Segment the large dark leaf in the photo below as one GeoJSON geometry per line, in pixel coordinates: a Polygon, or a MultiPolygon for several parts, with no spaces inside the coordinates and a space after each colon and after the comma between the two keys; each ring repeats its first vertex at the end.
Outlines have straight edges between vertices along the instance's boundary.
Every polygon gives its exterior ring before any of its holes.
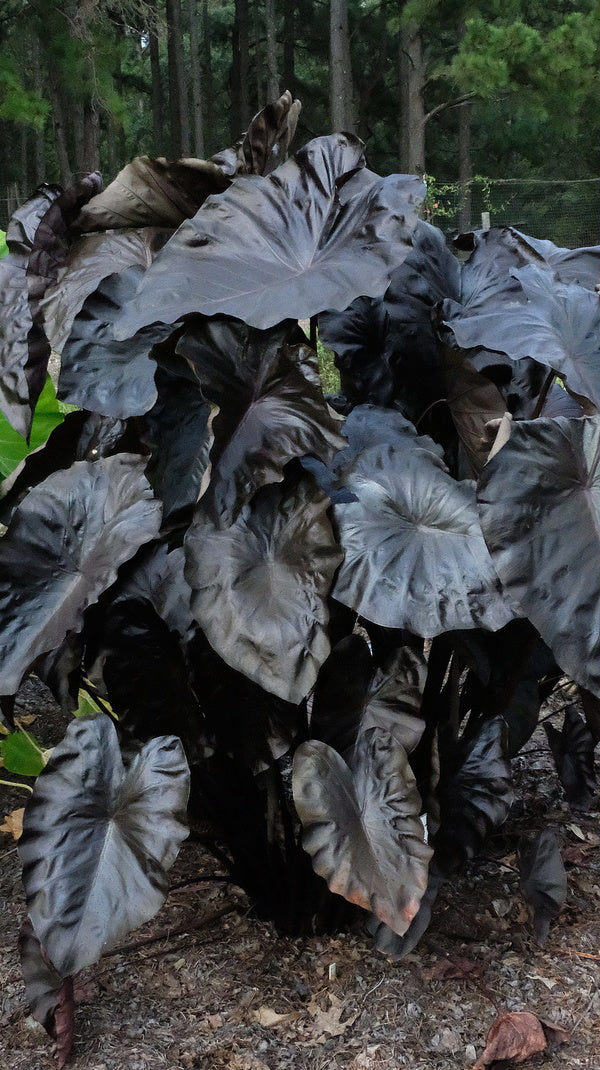
{"type": "Polygon", "coordinates": [[[443,467],[443,449],[427,435],[418,435],[414,425],[399,412],[393,409],[386,409],[373,405],[365,404],[356,407],[348,416],[343,427],[343,433],[348,441],[348,447],[336,457],[334,466],[338,467],[357,457],[363,452],[373,446],[387,445],[414,450],[418,449],[434,455],[439,458],[440,466],[443,467]]]}
{"type": "Polygon", "coordinates": [[[396,175],[376,181],[337,210],[336,181],[363,164],[362,144],[350,135],[334,135],[311,142],[271,176],[241,178],[221,197],[209,199],[193,219],[182,226],[148,271],[136,296],[122,316],[118,337],[128,337],[143,325],[158,320],[171,323],[188,313],[229,314],[259,328],[267,328],[286,318],[302,319],[328,308],[344,308],[358,295],[376,296],[384,291],[391,269],[405,257],[424,189],[419,179],[396,175]]]}
{"type": "Polygon", "coordinates": [[[56,1042],[59,1069],[65,1065],[71,1053],[74,1040],[74,1006],[73,979],[69,975],[63,979],[50,962],[34,932],[30,920],[26,919],[19,932],[19,950],[26,997],[32,1015],[44,1028],[56,1042]]]}
{"type": "Polygon", "coordinates": [[[119,566],[131,557],[142,544],[155,537],[160,526],[161,513],[160,504],[152,499],[149,486],[143,474],[144,461],[128,454],[93,462],[77,462],[69,469],[50,476],[29,494],[14,514],[8,532],[0,541],[0,619],[3,636],[3,651],[0,669],[0,693],[9,694],[16,691],[24,674],[37,656],[58,647],[69,629],[78,629],[84,610],[114,581],[119,566]]]}
{"type": "Polygon", "coordinates": [[[478,522],[474,486],[456,482],[448,473],[436,450],[414,445],[414,435],[407,434],[404,446],[374,446],[365,450],[341,469],[340,484],[356,496],[356,502],[334,505],[334,515],[345,557],[335,582],[334,596],[369,620],[386,627],[403,628],[427,638],[455,628],[483,627],[496,631],[516,615],[502,593],[478,522]]]}
{"type": "Polygon", "coordinates": [[[268,332],[257,331],[238,321],[210,320],[191,333],[184,334],[177,344],[177,352],[185,356],[192,367],[204,397],[220,407],[212,428],[215,439],[211,452],[211,483],[208,493],[211,508],[220,522],[230,523],[243,506],[261,486],[282,480],[284,467],[292,458],[310,454],[328,462],[344,444],[338,430],[341,423],[332,417],[325,403],[318,379],[316,359],[307,346],[294,344],[304,337],[296,325],[286,323],[268,332]],[[315,362],[310,379],[306,375],[308,360],[315,362]]]}
{"type": "Polygon", "coordinates": [[[32,401],[25,369],[28,359],[28,337],[33,325],[32,312],[30,308],[26,273],[39,222],[52,203],[60,194],[60,187],[42,186],[36,193],[14,216],[7,231],[8,255],[0,259],[0,407],[11,424],[24,436],[28,434],[32,412],[32,401]]]}
{"type": "Polygon", "coordinates": [[[544,727],[554,759],[560,781],[564,789],[567,800],[574,807],[585,810],[590,808],[597,787],[595,774],[594,753],[595,746],[593,737],[587,726],[574,707],[570,706],[566,709],[562,732],[547,722],[544,727]]]}
{"type": "Polygon", "coordinates": [[[241,155],[244,161],[243,170],[247,174],[267,175],[286,160],[290,143],[294,136],[301,108],[300,100],[293,100],[290,91],[285,91],[278,99],[269,103],[255,115],[251,122],[241,145],[241,155]]]}
{"type": "Polygon", "coordinates": [[[185,219],[193,215],[209,195],[223,191],[230,185],[230,180],[218,165],[210,161],[187,159],[169,161],[164,158],[151,159],[141,155],[127,164],[105,190],[93,197],[79,213],[75,225],[79,232],[135,227],[177,227],[185,219]]]}
{"type": "Polygon", "coordinates": [[[294,802],[303,826],[302,846],[311,855],[314,870],[326,880],[331,890],[372,913],[399,935],[405,933],[416,914],[427,885],[427,868],[432,852],[424,841],[424,829],[419,817],[421,802],[405,751],[388,732],[374,728],[360,735],[350,769],[338,753],[324,743],[312,740],[300,746],[294,756],[293,778],[294,802]]]}
{"type": "Polygon", "coordinates": [[[398,961],[407,955],[416,947],[429,926],[437,897],[444,878],[438,869],[434,858],[430,864],[429,869],[427,887],[422,897],[418,911],[404,935],[400,936],[373,915],[368,919],[366,927],[368,931],[373,938],[375,947],[384,954],[392,961],[398,961]]]}
{"type": "Polygon", "coordinates": [[[229,528],[218,528],[200,509],[186,537],[186,577],[192,589],[191,609],[213,647],[228,664],[286,701],[298,704],[310,690],[330,649],[326,631],[328,616],[326,600],[341,555],[326,515],[329,500],[308,480],[295,486],[276,485],[263,488],[229,528]]]}
{"type": "Polygon", "coordinates": [[[521,259],[542,266],[547,266],[550,271],[555,272],[562,282],[576,283],[594,292],[600,282],[600,246],[586,247],[574,249],[559,247],[549,240],[534,238],[519,231],[513,227],[506,227],[499,232],[500,239],[508,248],[512,248],[521,259]]]}
{"type": "Polygon", "coordinates": [[[595,584],[598,568],[600,517],[600,417],[570,420],[559,417],[555,420],[542,419],[514,424],[509,441],[483,470],[478,493],[482,527],[496,569],[508,594],[517,600],[552,651],[563,670],[594,693],[600,694],[600,597],[596,596],[595,584]]]}
{"type": "Polygon", "coordinates": [[[158,395],[156,403],[147,414],[140,429],[140,438],[151,454],[146,473],[157,497],[162,500],[164,521],[179,522],[184,511],[193,508],[204,490],[210,463],[210,450],[214,439],[211,421],[217,408],[204,398],[196,384],[179,375],[169,374],[159,367],[155,379],[158,395]]]}
{"type": "Polygon", "coordinates": [[[43,316],[44,328],[52,349],[60,353],[70,333],[74,318],[81,309],[86,299],[97,287],[101,281],[116,270],[123,271],[134,264],[146,268],[171,234],[173,230],[157,227],[140,227],[140,229],[83,235],[75,241],[59,271],[56,283],[47,290],[43,303],[43,316]]]}
{"type": "Polygon", "coordinates": [[[523,840],[519,845],[519,867],[523,894],[534,910],[533,925],[535,938],[538,944],[543,945],[547,937],[551,920],[558,914],[566,899],[568,889],[566,873],[563,864],[557,839],[551,829],[546,828],[534,836],[532,840],[523,840]]]}
{"type": "Polygon", "coordinates": [[[381,669],[376,669],[365,640],[357,635],[351,635],[340,641],[332,651],[319,674],[313,700],[311,719],[311,735],[331,745],[347,759],[359,734],[373,728],[384,729],[410,753],[419,742],[424,725],[419,713],[426,669],[424,658],[408,648],[402,646],[381,669]]]}
{"type": "Polygon", "coordinates": [[[506,411],[506,401],[494,383],[472,367],[467,359],[456,351],[446,348],[444,354],[447,383],[447,402],[457,432],[467,454],[474,474],[478,475],[486,463],[495,435],[488,425],[501,419],[506,411]]]}
{"type": "Polygon", "coordinates": [[[131,930],[153,917],[164,901],[168,888],[166,870],[172,865],[187,831],[184,824],[189,788],[189,772],[180,741],[171,735],[153,739],[140,750],[128,767],[124,769],[114,725],[106,715],[71,722],[64,739],[56,748],[37,782],[24,816],[24,830],[19,846],[28,911],[36,934],[55,968],[64,978],[93,963],[131,930]]]}
{"type": "Polygon", "coordinates": [[[320,339],[335,351],[335,364],[339,371],[341,391],[350,404],[372,403],[386,406],[392,398],[394,385],[393,377],[384,356],[386,332],[386,316],[381,298],[358,297],[345,311],[329,310],[320,314],[318,322],[320,339]]]}
{"type": "Polygon", "coordinates": [[[575,284],[561,283],[547,271],[532,263],[512,273],[522,288],[527,303],[514,303],[501,295],[476,315],[452,320],[450,324],[459,345],[465,348],[480,346],[501,350],[513,359],[530,357],[561,375],[571,390],[600,406],[600,303],[597,295],[575,284]]]}
{"type": "Polygon", "coordinates": [[[483,722],[475,735],[465,736],[458,740],[440,743],[440,782],[438,788],[441,818],[441,824],[435,838],[435,852],[436,862],[444,874],[450,872],[463,860],[472,858],[492,831],[506,819],[514,798],[510,763],[506,755],[505,725],[501,717],[495,717],[483,722]]]}
{"type": "Polygon", "coordinates": [[[139,442],[124,422],[79,410],[68,414],[50,435],[45,444],[29,454],[1,485],[0,502],[0,523],[8,524],[13,511],[31,489],[59,469],[68,468],[75,460],[94,460],[119,452],[139,452],[139,442]]]}
{"type": "Polygon", "coordinates": [[[146,413],[156,401],[157,392],[154,380],[156,365],[149,357],[152,347],[166,338],[173,330],[171,326],[157,325],[143,329],[126,342],[114,341],[113,324],[123,305],[135,291],[138,282],[143,273],[142,266],[134,265],[121,272],[110,275],[101,282],[97,290],[86,300],[82,310],[75,318],[70,335],[63,348],[58,395],[65,401],[101,414],[122,419],[146,413]]]}

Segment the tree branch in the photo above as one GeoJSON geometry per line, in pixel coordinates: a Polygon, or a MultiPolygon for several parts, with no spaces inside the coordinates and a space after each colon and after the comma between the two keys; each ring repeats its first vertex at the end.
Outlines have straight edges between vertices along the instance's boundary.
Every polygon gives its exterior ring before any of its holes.
{"type": "Polygon", "coordinates": [[[424,120],[426,124],[430,119],[443,112],[452,108],[460,106],[462,104],[475,99],[476,95],[474,92],[470,92],[439,104],[433,108],[425,115],[424,120]]]}

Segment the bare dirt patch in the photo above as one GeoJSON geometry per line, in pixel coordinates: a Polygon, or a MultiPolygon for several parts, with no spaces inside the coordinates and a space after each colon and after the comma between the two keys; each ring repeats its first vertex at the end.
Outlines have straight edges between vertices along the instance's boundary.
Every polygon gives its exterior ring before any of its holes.
{"type": "MultiPolygon", "coordinates": [[[[508,820],[482,856],[441,892],[431,926],[417,950],[399,964],[388,963],[372,946],[360,925],[335,937],[285,938],[254,917],[245,894],[224,881],[211,879],[220,871],[199,843],[187,841],[171,873],[171,894],[155,921],[130,935],[129,941],[79,977],[75,1070],[298,1070],[411,1068],[415,1070],[467,1070],[484,1048],[486,1033],[499,1012],[527,1010],[561,1025],[570,1033],[569,1042],[530,1057],[526,1065],[600,1069],[600,814],[570,812],[551,764],[544,733],[539,730],[514,764],[518,800],[508,820]],[[557,832],[569,877],[569,896],[543,950],[533,942],[527,909],[520,893],[515,851],[520,835],[549,825],[557,832]]],[[[52,1043],[25,1006],[16,946],[17,931],[24,914],[18,856],[9,835],[0,838],[0,1066],[9,1070],[47,1070],[54,1066],[52,1043]]],[[[54,705],[32,681],[19,700],[20,712],[41,714],[32,729],[46,747],[60,738],[65,724],[54,705]]],[[[2,787],[0,814],[24,803],[25,795],[2,787]]],[[[552,720],[563,723],[558,708],[552,720]]]]}

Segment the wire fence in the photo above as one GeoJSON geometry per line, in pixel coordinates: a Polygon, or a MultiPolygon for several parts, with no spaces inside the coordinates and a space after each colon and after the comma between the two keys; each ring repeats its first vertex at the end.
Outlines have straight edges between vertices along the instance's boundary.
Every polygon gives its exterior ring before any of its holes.
{"type": "MultiPolygon", "coordinates": [[[[449,236],[454,233],[482,227],[511,225],[534,237],[550,239],[558,245],[573,248],[586,245],[600,245],[600,179],[562,180],[489,179],[477,177],[464,187],[456,183],[430,182],[425,214],[427,219],[441,229],[449,236]]],[[[14,183],[0,190],[0,229],[5,230],[12,214],[28,195],[14,183]]]]}
{"type": "Polygon", "coordinates": [[[574,247],[600,244],[600,178],[576,180],[540,180],[475,178],[467,185],[436,183],[430,185],[426,211],[428,220],[448,234],[493,226],[511,225],[533,237],[549,239],[559,246],[574,247]]]}

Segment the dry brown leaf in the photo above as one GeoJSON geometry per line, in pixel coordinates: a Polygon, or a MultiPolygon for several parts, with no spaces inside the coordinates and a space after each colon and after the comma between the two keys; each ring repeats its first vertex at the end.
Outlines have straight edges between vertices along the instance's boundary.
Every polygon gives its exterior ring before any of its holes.
{"type": "Polygon", "coordinates": [[[15,724],[17,728],[26,728],[32,724],[38,717],[38,714],[22,714],[14,718],[15,724]]]}
{"type": "Polygon", "coordinates": [[[560,1044],[569,1042],[570,1034],[561,1026],[543,1018],[539,1019],[545,1034],[548,1046],[552,1048],[556,1047],[560,1044]]]}
{"type": "Polygon", "coordinates": [[[315,1031],[320,1033],[318,1043],[322,1038],[326,1040],[325,1034],[335,1037],[343,1035],[345,1031],[359,1017],[359,1011],[352,1015],[343,1022],[340,1021],[345,1009],[345,1003],[331,992],[329,996],[330,1005],[328,1010],[323,1011],[315,1003],[308,1006],[315,1025],[315,1031]]]}
{"type": "Polygon", "coordinates": [[[281,1014],[277,1012],[265,1005],[263,1005],[253,1012],[254,1019],[261,1025],[267,1028],[271,1028],[276,1025],[286,1022],[298,1017],[298,1012],[295,1011],[281,1014]]]}
{"type": "Polygon", "coordinates": [[[421,971],[421,977],[423,981],[460,979],[469,976],[477,976],[481,971],[481,964],[460,956],[456,956],[452,958],[439,958],[432,966],[421,971]]]}
{"type": "Polygon", "coordinates": [[[537,1017],[530,1012],[509,1012],[500,1015],[493,1023],[486,1037],[486,1048],[473,1066],[472,1070],[480,1070],[497,1060],[511,1060],[516,1063],[522,1063],[531,1055],[545,1049],[547,1044],[543,1028],[537,1017]]]}
{"type": "Polygon", "coordinates": [[[14,810],[5,816],[4,822],[0,827],[0,832],[11,835],[15,841],[19,840],[22,834],[23,828],[23,822],[24,808],[19,808],[14,810]]]}

